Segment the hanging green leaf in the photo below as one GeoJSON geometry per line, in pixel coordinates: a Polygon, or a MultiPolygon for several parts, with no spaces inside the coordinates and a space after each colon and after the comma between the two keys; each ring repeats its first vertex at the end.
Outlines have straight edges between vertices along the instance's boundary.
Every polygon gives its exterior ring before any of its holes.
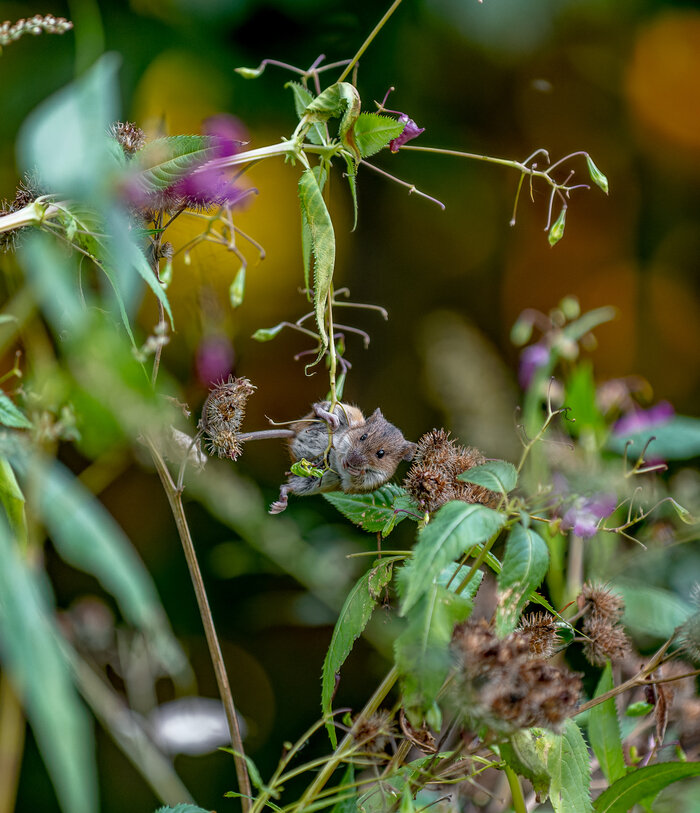
{"type": "Polygon", "coordinates": [[[239,306],[243,303],[245,290],[246,268],[244,264],[238,271],[229,289],[229,299],[233,309],[239,306]]]}
{"type": "Polygon", "coordinates": [[[17,482],[14,472],[9,463],[4,457],[0,457],[0,501],[4,507],[10,531],[22,551],[26,550],[27,540],[27,527],[25,511],[25,498],[17,482]]]}
{"type": "Polygon", "coordinates": [[[571,718],[565,722],[562,734],[552,737],[552,742],[547,758],[547,768],[551,777],[550,800],[555,813],[589,813],[592,809],[590,797],[590,763],[588,750],[580,730],[571,718]]]}
{"type": "Polygon", "coordinates": [[[438,576],[448,564],[471,548],[489,539],[501,529],[505,523],[506,517],[501,513],[481,505],[453,501],[442,507],[427,526],[420,532],[418,542],[414,550],[414,556],[402,571],[403,597],[401,605],[401,615],[406,615],[424,593],[430,590],[438,576]]]}
{"type": "Polygon", "coordinates": [[[594,813],[626,813],[636,804],[644,799],[653,798],[663,789],[673,783],[687,778],[700,776],[700,762],[668,762],[648,766],[635,770],[618,780],[598,797],[594,804],[594,813]]]}
{"type": "Polygon", "coordinates": [[[564,234],[566,217],[566,207],[563,207],[559,215],[554,223],[551,227],[548,234],[548,239],[550,246],[553,246],[561,240],[564,234]]]}
{"type": "Polygon", "coordinates": [[[459,480],[480,485],[494,492],[505,495],[514,489],[517,484],[517,470],[513,464],[502,460],[494,460],[472,468],[457,476],[459,480]]]}
{"type": "Polygon", "coordinates": [[[309,125],[318,122],[325,122],[330,118],[340,118],[339,133],[341,143],[350,150],[358,163],[362,159],[355,140],[354,129],[355,124],[360,114],[361,103],[358,91],[352,84],[345,82],[338,82],[327,88],[308,105],[304,113],[302,123],[309,125]]]}
{"type": "MultiPolygon", "coordinates": [[[[314,96],[310,90],[297,82],[291,81],[286,83],[284,87],[292,89],[294,96],[295,110],[300,121],[303,117],[307,107],[313,102],[314,96]]],[[[327,140],[323,125],[319,124],[313,124],[306,135],[306,139],[313,144],[320,145],[325,144],[327,140]]]]}
{"type": "Polygon", "coordinates": [[[326,726],[333,748],[337,747],[337,739],[335,729],[330,718],[332,701],[335,690],[337,677],[342,666],[349,654],[355,641],[361,634],[368,623],[381,592],[391,579],[393,563],[396,557],[380,559],[361,577],[350,592],[340,612],[323,665],[322,674],[322,695],[321,702],[323,714],[327,721],[326,726]]]}
{"type": "Polygon", "coordinates": [[[32,427],[32,423],[15,405],[4,393],[0,393],[0,424],[12,428],[27,429],[32,427]]]}
{"type": "Polygon", "coordinates": [[[406,124],[393,118],[376,113],[361,113],[355,124],[355,138],[362,157],[366,158],[375,154],[387,146],[394,139],[399,137],[405,128],[406,124]]]}
{"type": "Polygon", "coordinates": [[[522,609],[529,600],[532,592],[539,586],[547,572],[549,561],[549,553],[547,543],[533,529],[525,529],[521,524],[516,524],[509,534],[501,571],[498,580],[498,604],[496,612],[495,627],[497,634],[502,637],[510,633],[516,627],[522,609]]]}
{"type": "Polygon", "coordinates": [[[393,520],[392,528],[408,515],[404,512],[395,514],[395,501],[408,495],[400,486],[393,484],[387,484],[373,492],[366,494],[346,494],[342,492],[333,492],[324,494],[325,499],[333,505],[348,519],[368,532],[375,533],[382,531],[389,520],[393,520]]]}
{"type": "Polygon", "coordinates": [[[325,309],[332,281],[335,262],[335,239],[332,221],[324,200],[317,176],[310,168],[303,172],[299,182],[299,195],[302,217],[302,224],[306,224],[314,259],[314,282],[313,291],[314,309],[323,352],[328,346],[329,341],[325,324],[325,309]]]}
{"type": "MultiPolygon", "coordinates": [[[[614,699],[612,698],[591,708],[588,717],[588,738],[605,777],[610,785],[626,774],[626,769],[622,745],[619,723],[614,699]]],[[[608,660],[601,676],[594,697],[598,697],[613,688],[612,666],[608,660]]]]}
{"type": "Polygon", "coordinates": [[[604,191],[606,195],[609,193],[609,185],[607,177],[600,171],[588,154],[586,154],[586,159],[589,175],[596,185],[604,191]]]}
{"type": "Polygon", "coordinates": [[[405,629],[397,638],[394,645],[396,667],[398,671],[404,707],[413,725],[420,725],[424,714],[433,704],[449,670],[451,660],[449,646],[455,624],[466,620],[470,614],[473,606],[470,600],[447,589],[435,582],[418,600],[406,614],[408,623],[405,629]]]}
{"type": "Polygon", "coordinates": [[[54,621],[55,610],[44,581],[28,564],[11,538],[5,521],[0,521],[0,656],[4,671],[21,699],[61,806],[65,813],[96,813],[98,808],[95,751],[91,721],[73,686],[70,668],[61,649],[62,634],[54,621]]]}

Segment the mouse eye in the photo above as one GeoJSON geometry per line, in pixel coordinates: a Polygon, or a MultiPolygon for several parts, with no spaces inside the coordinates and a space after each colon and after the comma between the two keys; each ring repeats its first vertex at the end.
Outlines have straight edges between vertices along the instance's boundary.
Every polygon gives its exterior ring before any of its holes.
{"type": "Polygon", "coordinates": [[[382,458],[385,454],[385,450],[381,449],[377,451],[376,455],[378,458],[382,458]]]}
{"type": "Polygon", "coordinates": [[[363,441],[367,439],[368,435],[365,433],[360,437],[360,441],[363,441]]]}

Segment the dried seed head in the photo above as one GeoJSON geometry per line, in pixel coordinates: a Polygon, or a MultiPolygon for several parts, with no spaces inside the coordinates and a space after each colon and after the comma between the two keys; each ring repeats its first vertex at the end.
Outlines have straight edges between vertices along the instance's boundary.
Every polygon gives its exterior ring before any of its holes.
{"type": "Polygon", "coordinates": [[[531,656],[542,659],[550,658],[558,650],[559,640],[556,629],[555,618],[546,612],[539,612],[521,618],[521,623],[515,632],[527,640],[531,656]]]}
{"type": "Polygon", "coordinates": [[[585,618],[583,624],[583,630],[589,639],[585,643],[583,648],[586,659],[592,664],[598,666],[604,666],[607,660],[620,660],[628,653],[631,647],[626,634],[621,626],[614,624],[608,619],[599,615],[590,615],[585,618]]]}
{"type": "Polygon", "coordinates": [[[624,611],[624,601],[621,597],[602,585],[587,582],[583,586],[581,593],[578,597],[577,602],[579,609],[614,623],[620,620],[624,611]]]}
{"type": "Polygon", "coordinates": [[[255,388],[248,379],[229,376],[228,380],[221,382],[211,390],[204,404],[198,427],[206,434],[209,452],[223,458],[237,459],[241,452],[243,444],[239,437],[239,430],[244,417],[247,399],[253,392],[255,388]]]}
{"type": "Polygon", "coordinates": [[[395,729],[391,713],[384,710],[380,710],[366,719],[355,720],[350,732],[354,740],[366,751],[372,753],[379,753],[384,751],[389,741],[395,735],[395,729]]]}
{"type": "Polygon", "coordinates": [[[443,469],[435,465],[426,465],[422,464],[412,466],[404,481],[404,487],[423,511],[433,512],[446,503],[455,498],[455,491],[453,482],[448,473],[443,469]]]}
{"type": "Polygon", "coordinates": [[[696,612],[690,616],[678,629],[677,636],[681,651],[694,662],[700,662],[700,612],[696,612]]]}
{"type": "Polygon", "coordinates": [[[433,464],[438,466],[442,466],[446,464],[451,464],[455,456],[455,444],[449,437],[449,432],[441,428],[439,429],[434,429],[422,436],[418,443],[414,461],[417,463],[433,464]]]}
{"type": "Polygon", "coordinates": [[[140,150],[145,146],[146,141],[144,131],[131,122],[114,122],[110,128],[110,134],[115,138],[122,148],[126,156],[130,157],[140,150]]]}

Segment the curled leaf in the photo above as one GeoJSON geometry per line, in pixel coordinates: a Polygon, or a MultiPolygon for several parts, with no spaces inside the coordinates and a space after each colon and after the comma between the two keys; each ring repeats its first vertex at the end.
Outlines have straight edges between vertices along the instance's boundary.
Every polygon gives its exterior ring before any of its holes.
{"type": "Polygon", "coordinates": [[[590,177],[596,185],[604,191],[606,195],[609,193],[609,185],[607,177],[601,172],[590,157],[589,155],[586,155],[586,160],[590,177]]]}
{"type": "Polygon", "coordinates": [[[563,207],[557,219],[550,229],[548,235],[548,241],[551,247],[560,241],[564,234],[566,214],[566,207],[563,207]]]}

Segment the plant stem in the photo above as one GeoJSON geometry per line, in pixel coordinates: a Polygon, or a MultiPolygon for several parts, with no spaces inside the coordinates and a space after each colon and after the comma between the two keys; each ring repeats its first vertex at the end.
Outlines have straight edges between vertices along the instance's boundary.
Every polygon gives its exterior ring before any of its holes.
{"type": "Polygon", "coordinates": [[[332,282],[328,292],[327,308],[328,320],[329,352],[329,382],[331,401],[329,410],[332,414],[337,403],[336,386],[337,358],[334,331],[333,308],[333,286],[332,282]]]}
{"type": "Polygon", "coordinates": [[[8,679],[6,670],[0,676],[0,813],[11,813],[15,808],[15,800],[21,765],[25,735],[26,724],[18,698],[8,679]]]}
{"type": "Polygon", "coordinates": [[[518,778],[514,771],[509,766],[505,766],[504,770],[512,796],[513,808],[516,813],[527,813],[527,810],[524,799],[521,786],[518,778]]]}
{"type": "Polygon", "coordinates": [[[61,210],[59,207],[66,204],[52,204],[42,203],[36,200],[15,212],[0,216],[0,233],[12,230],[26,226],[39,226],[43,221],[57,216],[61,210]]]}
{"type": "Polygon", "coordinates": [[[237,715],[220,646],[192,539],[179,492],[161,455],[150,438],[146,438],[146,443],[150,451],[170,505],[181,541],[194,589],[217,682],[219,692],[226,714],[233,748],[236,752],[234,759],[242,806],[244,813],[250,809],[251,788],[237,715]]]}
{"type": "Polygon", "coordinates": [[[365,40],[340,76],[337,82],[343,82],[352,70],[362,55],[372,42],[380,31],[402,2],[402,0],[395,0],[390,7],[380,20],[372,31],[365,40]]]}
{"type": "MultiPolygon", "coordinates": [[[[355,744],[353,736],[349,732],[341,742],[332,757],[327,761],[325,766],[319,773],[316,778],[307,789],[299,802],[299,810],[305,810],[323,788],[337,768],[352,750],[355,744]]],[[[365,721],[375,713],[398,679],[398,673],[395,666],[390,671],[379,686],[355,720],[355,727],[365,721]]]]}

